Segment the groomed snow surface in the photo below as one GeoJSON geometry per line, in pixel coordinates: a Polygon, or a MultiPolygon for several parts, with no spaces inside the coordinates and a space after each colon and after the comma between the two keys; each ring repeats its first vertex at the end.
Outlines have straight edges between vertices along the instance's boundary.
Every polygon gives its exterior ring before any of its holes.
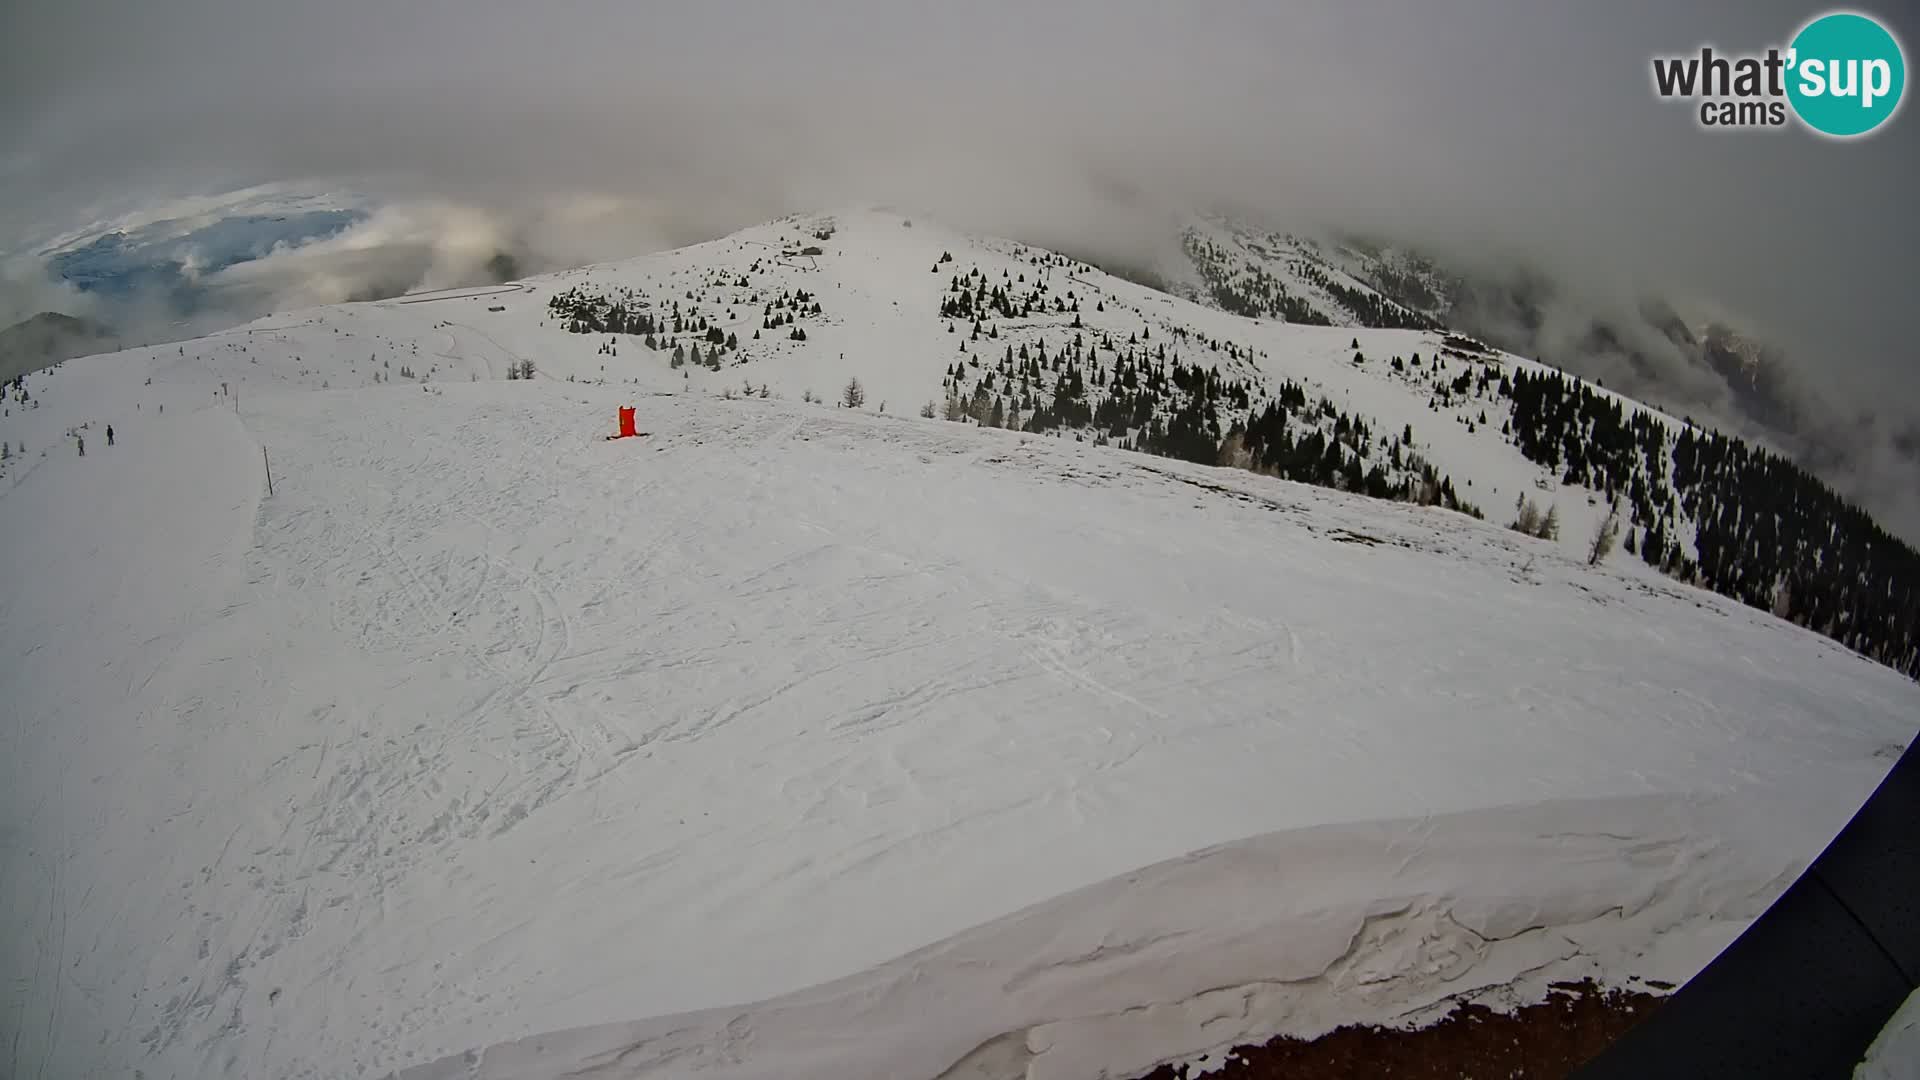
{"type": "MultiPolygon", "coordinates": [[[[1281,1032],[1307,1036],[1350,1022],[1418,1023],[1466,992],[1520,1002],[1559,978],[1684,980],[1766,906],[1849,818],[1914,734],[1920,687],[1815,635],[1624,562],[1589,569],[1561,548],[1461,516],[1053,439],[799,403],[535,380],[321,389],[299,376],[224,398],[216,368],[170,348],[72,362],[42,381],[36,425],[112,416],[119,446],[90,431],[85,459],[44,431],[0,498],[0,770],[0,961],[11,977],[0,1015],[0,1071],[12,1076],[277,1077],[1119,1077],[1281,1032]],[[626,403],[648,438],[605,441],[626,403]]],[[[426,304],[347,310],[334,321],[412,318],[453,357],[487,356],[477,336],[426,304]]]]}

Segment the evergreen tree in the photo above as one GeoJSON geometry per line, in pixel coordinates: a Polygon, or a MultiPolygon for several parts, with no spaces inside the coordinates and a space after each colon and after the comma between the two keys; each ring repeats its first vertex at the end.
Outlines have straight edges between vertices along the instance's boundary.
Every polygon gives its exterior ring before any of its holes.
{"type": "Polygon", "coordinates": [[[1590,543],[1588,565],[1593,566],[1598,565],[1612,550],[1620,529],[1620,502],[1617,497],[1611,504],[1608,515],[1598,526],[1590,543]]]}
{"type": "Polygon", "coordinates": [[[988,417],[991,401],[990,394],[984,382],[976,385],[966,410],[968,416],[976,422],[984,424],[988,417]]]}

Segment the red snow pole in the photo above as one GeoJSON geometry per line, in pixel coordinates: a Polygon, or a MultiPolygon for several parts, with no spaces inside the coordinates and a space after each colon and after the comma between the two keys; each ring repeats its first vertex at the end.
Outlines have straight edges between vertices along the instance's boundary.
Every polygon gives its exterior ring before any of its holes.
{"type": "Polygon", "coordinates": [[[619,407],[618,412],[618,434],[607,438],[616,439],[635,437],[640,434],[636,429],[635,408],[631,407],[619,407]]]}

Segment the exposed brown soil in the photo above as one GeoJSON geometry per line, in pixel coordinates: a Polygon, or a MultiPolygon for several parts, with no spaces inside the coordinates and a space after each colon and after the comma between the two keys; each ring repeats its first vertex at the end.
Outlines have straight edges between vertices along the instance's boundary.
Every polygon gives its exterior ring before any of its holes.
{"type": "MultiPolygon", "coordinates": [[[[1260,1046],[1240,1048],[1223,1068],[1207,1074],[1208,1080],[1369,1080],[1386,1076],[1401,1080],[1505,1080],[1523,1077],[1531,1080],[1565,1078],[1654,1010],[1664,999],[1650,994],[1604,990],[1589,981],[1557,986],[1545,1001],[1505,1015],[1478,1004],[1463,1004],[1434,1025],[1413,1032],[1377,1027],[1345,1027],[1310,1041],[1281,1037],[1260,1046]]],[[[1141,1080],[1186,1080],[1186,1071],[1163,1066],[1141,1080]]]]}

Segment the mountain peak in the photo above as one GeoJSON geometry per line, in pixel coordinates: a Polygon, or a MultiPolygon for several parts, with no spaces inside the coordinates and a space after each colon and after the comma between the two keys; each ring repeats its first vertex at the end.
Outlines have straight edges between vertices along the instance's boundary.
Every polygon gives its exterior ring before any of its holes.
{"type": "MultiPolygon", "coordinates": [[[[1140,1075],[1161,1061],[1272,1034],[1258,987],[1287,979],[1286,1015],[1385,1023],[1432,1008],[1438,955],[1452,984],[1542,986],[1575,973],[1684,979],[1728,910],[1758,911],[1847,817],[1918,709],[1914,557],[1808,477],[1754,449],[1454,331],[1283,322],[1239,315],[1122,279],[1064,253],[900,214],[785,218],[691,247],[543,276],[281,313],[210,336],[73,360],[10,385],[0,417],[0,612],[0,685],[7,687],[20,871],[0,877],[42,957],[21,999],[64,1017],[137,1015],[159,986],[196,988],[162,1018],[83,1039],[32,1016],[20,1059],[59,1075],[459,1075],[480,1061],[539,1075],[681,1067],[714,1049],[757,1075],[932,1077],[959,1072],[1140,1075]],[[1544,968],[1527,925],[1577,937],[1583,950],[1544,968]],[[1267,892],[1313,883],[1302,903],[1247,906],[1250,866],[1267,892]],[[1180,1022],[1117,1038],[1154,1001],[1180,1022]]],[[[1250,239],[1274,257],[1261,271],[1305,304],[1347,301],[1290,262],[1330,251],[1250,239]]]]}
{"type": "Polygon", "coordinates": [[[71,358],[116,347],[112,329],[90,320],[54,311],[44,311],[0,330],[0,382],[11,380],[19,376],[71,358]]]}

